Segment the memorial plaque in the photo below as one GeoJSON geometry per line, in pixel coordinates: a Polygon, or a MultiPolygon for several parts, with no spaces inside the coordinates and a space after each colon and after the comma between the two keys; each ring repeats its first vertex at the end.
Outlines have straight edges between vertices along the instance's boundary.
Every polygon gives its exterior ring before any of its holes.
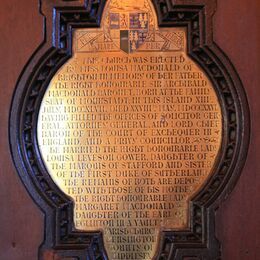
{"type": "Polygon", "coordinates": [[[42,48],[31,63],[32,68],[22,79],[15,98],[21,107],[14,107],[11,117],[19,133],[19,138],[13,138],[13,151],[18,170],[23,173],[26,185],[46,215],[46,238],[40,250],[41,259],[49,249],[62,259],[69,257],[76,259],[107,259],[114,260],[133,259],[180,259],[184,257],[212,259],[219,257],[219,245],[214,236],[214,219],[215,201],[223,193],[224,187],[239,171],[240,167],[234,166],[247,144],[242,137],[246,130],[245,109],[240,102],[244,96],[238,79],[234,85],[235,74],[228,61],[212,47],[210,22],[214,11],[213,5],[203,1],[202,5],[191,5],[182,0],[182,5],[156,4],[149,0],[129,1],[110,0],[97,3],[92,1],[84,7],[82,1],[43,5],[43,11],[46,15],[48,32],[46,44],[53,44],[49,49],[42,48]]]}
{"type": "Polygon", "coordinates": [[[104,241],[109,259],[151,259],[155,256],[161,230],[186,230],[189,226],[189,201],[201,188],[210,175],[221,146],[222,128],[222,118],[220,106],[214,87],[200,67],[187,56],[187,37],[185,28],[158,28],[156,15],[149,0],[137,1],[131,0],[122,2],[118,1],[109,1],[104,12],[101,29],[78,29],[73,32],[73,56],[53,77],[43,99],[39,114],[38,128],[38,140],[41,154],[50,175],[60,189],[74,201],[74,224],[76,229],[87,231],[101,230],[104,235],[104,241]]]}

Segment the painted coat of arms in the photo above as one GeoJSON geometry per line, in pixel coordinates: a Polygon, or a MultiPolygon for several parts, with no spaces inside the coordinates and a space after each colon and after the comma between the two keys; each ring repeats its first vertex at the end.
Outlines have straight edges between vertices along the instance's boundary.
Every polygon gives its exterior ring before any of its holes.
{"type": "Polygon", "coordinates": [[[132,53],[138,49],[144,42],[148,34],[149,28],[149,12],[135,12],[133,13],[110,13],[109,20],[110,33],[113,39],[115,39],[119,45],[121,50],[127,53],[132,53]]]}

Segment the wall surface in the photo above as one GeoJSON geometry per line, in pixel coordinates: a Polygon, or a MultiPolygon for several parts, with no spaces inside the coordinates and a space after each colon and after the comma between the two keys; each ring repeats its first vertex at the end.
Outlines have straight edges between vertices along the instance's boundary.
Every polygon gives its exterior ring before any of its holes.
{"type": "Polygon", "coordinates": [[[214,27],[215,33],[215,41],[227,54],[236,68],[240,76],[247,94],[250,108],[251,118],[251,141],[247,161],[241,176],[234,190],[225,202],[217,212],[217,221],[218,237],[222,243],[223,255],[223,260],[245,260],[243,259],[253,260],[260,259],[260,101],[260,89],[259,85],[260,79],[260,1],[256,0],[249,0],[245,1],[241,0],[218,0],[218,8],[215,17],[215,23],[214,27]]]}
{"type": "Polygon", "coordinates": [[[37,259],[37,250],[43,239],[43,216],[26,191],[17,174],[11,159],[8,137],[8,120],[11,101],[16,82],[24,66],[34,51],[43,39],[42,30],[42,18],[38,12],[38,0],[1,0],[0,3],[0,97],[0,179],[0,203],[1,207],[0,220],[0,260],[32,260],[37,259]]]}
{"type": "MultiPolygon", "coordinates": [[[[258,82],[260,82],[260,19],[259,15],[260,5],[259,0],[218,0],[218,8],[215,18],[214,28],[215,32],[214,37],[217,44],[225,51],[235,66],[242,80],[247,93],[251,112],[252,127],[251,142],[247,162],[240,179],[234,190],[217,212],[217,235],[222,243],[223,260],[255,260],[260,259],[260,202],[260,100],[260,88],[258,82]]],[[[16,172],[11,159],[8,137],[8,120],[11,101],[17,79],[29,58],[43,39],[43,20],[39,13],[37,0],[0,0],[0,7],[0,104],[0,203],[1,207],[0,220],[0,259],[7,260],[29,260],[37,259],[37,250],[44,237],[43,231],[44,219],[42,214],[27,193],[16,172]]]]}

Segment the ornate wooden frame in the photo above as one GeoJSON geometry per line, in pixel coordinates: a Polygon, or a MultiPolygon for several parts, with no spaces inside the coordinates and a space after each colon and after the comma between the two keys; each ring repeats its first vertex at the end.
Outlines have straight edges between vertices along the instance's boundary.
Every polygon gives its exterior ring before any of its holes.
{"type": "MultiPolygon", "coordinates": [[[[46,253],[51,252],[60,259],[107,259],[100,232],[90,232],[86,233],[74,231],[72,217],[73,203],[57,187],[47,173],[40,155],[36,137],[37,118],[42,98],[51,79],[56,72],[71,56],[72,28],[96,27],[100,25],[101,17],[106,1],[102,0],[41,0],[40,11],[45,21],[44,26],[45,38],[26,66],[19,79],[13,99],[10,117],[10,142],[13,158],[19,174],[28,191],[45,215],[45,239],[39,250],[39,259],[45,259],[46,253]]],[[[189,231],[164,232],[159,254],[155,259],[216,259],[220,259],[221,255],[220,244],[215,236],[215,212],[220,202],[230,193],[238,178],[245,162],[249,140],[249,111],[246,97],[240,79],[228,58],[213,41],[212,20],[216,7],[216,0],[153,0],[160,27],[181,26],[188,28],[188,52],[191,58],[200,65],[212,82],[220,100],[224,121],[223,142],[219,160],[212,176],[201,192],[193,200],[190,205],[191,227],[189,231]]]]}

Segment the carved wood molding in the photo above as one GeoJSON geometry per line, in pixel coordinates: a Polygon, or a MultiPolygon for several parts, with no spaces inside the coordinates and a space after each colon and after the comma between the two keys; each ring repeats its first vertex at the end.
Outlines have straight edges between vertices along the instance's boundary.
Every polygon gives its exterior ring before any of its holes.
{"type": "MultiPolygon", "coordinates": [[[[106,0],[83,1],[71,0],[46,0],[41,2],[41,12],[45,19],[45,40],[30,60],[19,79],[13,101],[10,119],[10,140],[13,158],[19,174],[28,191],[45,214],[45,240],[41,247],[39,256],[42,260],[47,251],[52,251],[61,258],[70,257],[77,259],[107,259],[102,242],[102,234],[98,232],[77,232],[73,230],[73,204],[56,186],[46,170],[42,161],[36,139],[37,118],[43,96],[51,79],[56,72],[71,57],[72,28],[99,27],[106,0]]],[[[238,178],[245,161],[249,139],[249,112],[246,97],[240,79],[229,60],[213,41],[212,33],[212,18],[216,9],[216,1],[206,0],[152,0],[158,17],[160,27],[175,26],[187,27],[188,31],[188,49],[190,57],[201,66],[212,82],[220,101],[224,119],[224,129],[223,142],[219,159],[212,176],[203,189],[191,203],[191,227],[189,231],[164,232],[160,251],[156,259],[183,259],[187,257],[194,259],[221,259],[220,245],[215,236],[215,211],[221,201],[230,193],[238,178]]]]}

